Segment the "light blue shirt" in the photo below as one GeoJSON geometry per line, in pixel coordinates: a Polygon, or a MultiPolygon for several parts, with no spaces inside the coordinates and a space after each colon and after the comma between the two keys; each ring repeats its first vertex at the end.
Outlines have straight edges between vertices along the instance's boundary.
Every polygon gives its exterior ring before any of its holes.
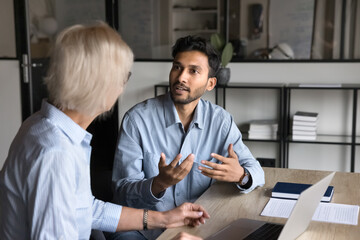
{"type": "Polygon", "coordinates": [[[170,95],[167,94],[138,104],[126,113],[123,119],[113,167],[113,175],[114,201],[123,205],[139,208],[147,208],[162,211],[171,209],[188,201],[193,202],[210,187],[214,180],[201,174],[198,169],[198,165],[202,159],[214,162],[219,162],[210,156],[211,153],[217,153],[223,156],[228,156],[228,147],[231,142],[234,146],[234,150],[238,156],[240,164],[248,170],[252,177],[252,186],[248,189],[239,189],[245,193],[252,191],[255,187],[264,185],[264,173],[259,163],[254,158],[249,150],[243,143],[241,134],[234,122],[232,116],[222,108],[207,101],[201,99],[196,108],[193,119],[189,126],[188,131],[185,132],[170,95]],[[167,165],[181,152],[182,156],[180,163],[192,152],[195,156],[194,164],[188,175],[181,181],[168,189],[158,198],[151,193],[151,185],[154,177],[159,174],[158,165],[162,151],[166,156],[167,165]]]}
{"type": "Polygon", "coordinates": [[[90,143],[92,136],[62,112],[45,101],[43,101],[41,110],[25,121],[22,125],[11,145],[5,164],[0,173],[0,239],[89,239],[91,228],[107,231],[115,231],[119,221],[122,207],[95,199],[92,194],[90,186],[90,173],[89,168],[91,148],[90,143]]]}

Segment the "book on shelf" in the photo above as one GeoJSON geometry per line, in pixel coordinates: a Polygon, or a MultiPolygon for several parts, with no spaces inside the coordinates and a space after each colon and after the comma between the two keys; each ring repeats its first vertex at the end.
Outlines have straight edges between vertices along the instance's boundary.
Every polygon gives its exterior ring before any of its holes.
{"type": "Polygon", "coordinates": [[[259,139],[272,140],[277,138],[278,124],[276,120],[271,120],[263,119],[261,120],[252,120],[249,124],[248,138],[251,139],[259,139]]]}
{"type": "Polygon", "coordinates": [[[277,130],[267,129],[269,130],[249,130],[248,132],[249,134],[262,135],[271,135],[275,134],[275,135],[277,134],[277,130]]]}
{"type": "Polygon", "coordinates": [[[295,131],[293,130],[308,131],[315,131],[316,133],[317,127],[315,126],[307,126],[297,125],[293,125],[292,130],[295,131]]]}
{"type": "Polygon", "coordinates": [[[258,139],[273,140],[277,139],[277,135],[276,131],[275,133],[261,133],[255,132],[257,133],[251,132],[249,130],[248,137],[250,139],[258,139]]]}
{"type": "Polygon", "coordinates": [[[315,136],[317,134],[316,131],[305,131],[297,130],[293,130],[292,133],[294,135],[308,135],[315,136]]]}
{"type": "MultiPolygon", "coordinates": [[[[312,185],[310,184],[295,183],[285,182],[277,182],[272,191],[272,197],[279,198],[294,199],[298,199],[299,196],[301,192],[305,190],[312,185]]],[[[333,196],[334,192],[334,187],[329,185],[321,200],[323,202],[330,202],[333,196]]]]}
{"type": "Polygon", "coordinates": [[[300,121],[297,120],[293,121],[293,127],[294,125],[297,126],[317,126],[317,121],[300,121]]]}
{"type": "Polygon", "coordinates": [[[292,140],[306,140],[310,141],[312,140],[316,140],[317,135],[292,135],[292,140]]]}
{"type": "Polygon", "coordinates": [[[318,117],[318,113],[310,112],[297,111],[294,115],[293,118],[294,121],[317,121],[318,117]]]}
{"type": "Polygon", "coordinates": [[[278,124],[276,120],[252,120],[249,125],[249,131],[263,131],[276,132],[278,129],[278,124]]]}

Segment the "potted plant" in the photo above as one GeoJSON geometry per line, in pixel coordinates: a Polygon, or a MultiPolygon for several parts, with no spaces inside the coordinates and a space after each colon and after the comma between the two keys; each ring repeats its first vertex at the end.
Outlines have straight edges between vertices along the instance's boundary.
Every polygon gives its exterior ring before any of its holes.
{"type": "Polygon", "coordinates": [[[230,68],[226,67],[232,58],[234,50],[231,42],[226,43],[224,37],[218,33],[215,33],[211,35],[210,41],[212,46],[220,53],[221,57],[221,65],[216,75],[218,85],[225,85],[229,82],[230,78],[230,68]]]}

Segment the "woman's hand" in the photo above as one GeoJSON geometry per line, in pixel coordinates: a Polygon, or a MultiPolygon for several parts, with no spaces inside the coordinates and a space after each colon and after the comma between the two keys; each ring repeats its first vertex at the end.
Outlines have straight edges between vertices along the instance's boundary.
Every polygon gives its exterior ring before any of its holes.
{"type": "Polygon", "coordinates": [[[171,228],[183,226],[197,226],[205,223],[205,219],[209,219],[210,217],[206,210],[201,206],[196,204],[190,203],[184,203],[177,208],[164,212],[165,217],[166,221],[165,226],[167,228],[171,228]]]}
{"type": "Polygon", "coordinates": [[[202,240],[202,238],[189,234],[185,232],[181,232],[179,233],[173,238],[171,239],[174,240],[202,240]]]}

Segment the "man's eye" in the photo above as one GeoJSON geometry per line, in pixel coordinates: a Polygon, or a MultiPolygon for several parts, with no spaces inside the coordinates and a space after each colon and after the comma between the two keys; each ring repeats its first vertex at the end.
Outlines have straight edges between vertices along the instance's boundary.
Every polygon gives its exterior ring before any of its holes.
{"type": "Polygon", "coordinates": [[[173,65],[173,69],[176,70],[180,70],[180,66],[177,65],[173,65]]]}
{"type": "Polygon", "coordinates": [[[198,70],[194,69],[190,69],[190,73],[194,74],[199,73],[198,70]]]}

